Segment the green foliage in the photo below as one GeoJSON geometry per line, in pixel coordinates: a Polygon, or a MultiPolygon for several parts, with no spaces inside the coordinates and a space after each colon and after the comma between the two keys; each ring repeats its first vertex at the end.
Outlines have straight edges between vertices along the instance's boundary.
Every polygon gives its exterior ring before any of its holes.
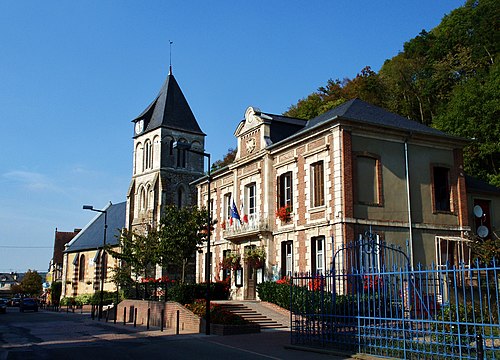
{"type": "MultiPolygon", "coordinates": [[[[249,323],[238,315],[225,310],[218,304],[210,303],[210,315],[211,322],[215,324],[234,325],[242,325],[249,323]]],[[[190,311],[199,316],[204,318],[206,313],[206,304],[205,300],[197,300],[192,303],[185,306],[190,311]]]]}
{"type": "Polygon", "coordinates": [[[119,286],[121,282],[125,284],[129,281],[125,277],[132,272],[147,277],[149,272],[159,261],[159,233],[154,229],[150,229],[145,233],[124,231],[121,235],[118,242],[119,248],[117,252],[113,247],[107,246],[106,251],[116,258],[122,260],[123,264],[123,271],[114,271],[113,279],[119,286]]]}
{"type": "Polygon", "coordinates": [[[500,118],[499,48],[499,38],[496,31],[500,14],[500,6],[497,0],[468,0],[465,4],[444,17],[437,27],[429,31],[424,30],[404,44],[404,51],[385,61],[378,74],[366,66],[354,79],[328,80],[327,84],[289,108],[285,115],[305,119],[311,119],[346,101],[356,97],[385,108],[400,115],[467,139],[476,139],[464,149],[464,163],[466,172],[472,176],[480,178],[496,186],[500,186],[500,118]]]}
{"type": "MultiPolygon", "coordinates": [[[[60,306],[69,306],[96,305],[100,305],[100,291],[97,291],[93,294],[82,294],[75,297],[63,297],[60,302],[60,306]]],[[[116,292],[103,291],[103,304],[108,305],[112,304],[116,302],[116,292]]],[[[122,295],[119,295],[119,302],[123,299],[122,295]]]]}
{"type": "Polygon", "coordinates": [[[63,306],[76,305],[76,302],[74,297],[63,297],[60,301],[60,305],[63,306]]]}
{"type": "Polygon", "coordinates": [[[205,209],[200,210],[196,207],[185,207],[179,208],[173,205],[169,205],[164,208],[164,215],[160,222],[158,250],[156,257],[162,261],[162,265],[171,264],[183,269],[181,282],[184,282],[185,270],[187,263],[193,256],[198,248],[202,243],[205,236],[201,230],[207,228],[207,221],[208,215],[205,209]]]}
{"type": "Polygon", "coordinates": [[[281,284],[271,281],[266,281],[257,285],[257,290],[259,297],[262,301],[266,301],[277,305],[281,307],[286,309],[290,309],[290,285],[286,283],[281,284]]]}
{"type": "Polygon", "coordinates": [[[435,317],[436,323],[433,323],[434,337],[440,342],[444,342],[448,344],[469,343],[475,339],[476,331],[475,323],[481,323],[482,316],[481,307],[477,303],[473,304],[469,301],[465,304],[458,304],[460,305],[451,304],[441,309],[435,317]]]}
{"type": "MultiPolygon", "coordinates": [[[[193,303],[197,299],[201,299],[206,297],[206,283],[189,284],[179,283],[175,283],[175,285],[168,287],[168,300],[179,302],[181,304],[186,304],[193,303]]],[[[225,300],[229,299],[229,286],[227,282],[224,281],[210,282],[210,295],[211,300],[225,300]]]]}
{"type": "Polygon", "coordinates": [[[28,270],[28,271],[24,276],[20,284],[21,292],[26,295],[33,297],[38,297],[42,293],[42,289],[43,280],[41,276],[39,275],[37,271],[28,270]]]}
{"type": "Polygon", "coordinates": [[[491,238],[483,239],[476,235],[473,235],[469,237],[474,243],[473,250],[474,257],[482,264],[490,264],[495,257],[496,261],[497,266],[500,259],[500,238],[491,238]]]}
{"type": "Polygon", "coordinates": [[[236,148],[229,148],[227,153],[224,156],[222,160],[218,160],[213,163],[211,167],[211,171],[215,171],[219,169],[223,168],[233,162],[236,156],[237,150],[236,148]]]}
{"type": "Polygon", "coordinates": [[[50,297],[51,295],[51,299],[52,305],[58,305],[60,300],[62,289],[62,282],[60,281],[54,281],[56,282],[52,282],[50,290],[51,292],[50,297]]]}

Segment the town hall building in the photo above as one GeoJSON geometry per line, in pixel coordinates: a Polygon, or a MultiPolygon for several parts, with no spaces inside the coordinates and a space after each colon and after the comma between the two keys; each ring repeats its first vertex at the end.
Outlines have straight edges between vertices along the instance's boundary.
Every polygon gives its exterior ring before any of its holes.
{"type": "MultiPolygon", "coordinates": [[[[397,115],[358,99],[353,99],[309,121],[266,113],[252,107],[247,108],[244,119],[236,126],[237,152],[234,162],[212,174],[209,195],[206,176],[197,182],[199,207],[206,204],[209,196],[212,204],[212,218],[218,221],[212,237],[211,254],[198,254],[197,281],[204,281],[205,267],[209,263],[212,280],[230,279],[233,299],[257,299],[256,286],[261,281],[279,279],[297,272],[326,273],[334,268],[345,269],[351,264],[335,254],[338,249],[369,233],[380,243],[384,242],[399,247],[408,255],[411,266],[434,263],[438,266],[471,262],[471,252],[466,235],[476,230],[472,208],[468,203],[462,153],[466,141],[397,115]],[[254,261],[256,253],[262,261],[254,261]]],[[[364,266],[380,266],[389,260],[379,256],[364,266]]],[[[482,204],[491,206],[491,199],[498,199],[498,191],[482,204]]],[[[495,209],[488,208],[489,214],[500,211],[497,200],[495,209]]],[[[485,194],[470,193],[470,201],[485,194]]]]}

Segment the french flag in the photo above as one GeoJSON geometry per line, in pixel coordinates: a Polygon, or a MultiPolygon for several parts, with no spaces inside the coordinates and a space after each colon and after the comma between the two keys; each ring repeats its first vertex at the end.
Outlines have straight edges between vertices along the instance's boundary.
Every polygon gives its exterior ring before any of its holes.
{"type": "Polygon", "coordinates": [[[232,220],[232,219],[236,219],[241,222],[240,216],[237,209],[236,205],[233,198],[233,200],[231,208],[231,222],[232,220]]]}

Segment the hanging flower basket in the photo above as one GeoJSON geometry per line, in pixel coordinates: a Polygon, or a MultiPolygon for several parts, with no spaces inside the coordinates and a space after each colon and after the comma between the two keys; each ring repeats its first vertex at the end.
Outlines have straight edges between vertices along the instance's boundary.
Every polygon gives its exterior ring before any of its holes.
{"type": "Polygon", "coordinates": [[[262,268],[264,265],[266,257],[266,252],[264,247],[260,246],[261,247],[254,247],[246,250],[245,253],[245,260],[249,266],[255,269],[262,268]]]}
{"type": "Polygon", "coordinates": [[[241,257],[239,254],[235,253],[229,253],[223,260],[220,265],[222,269],[227,270],[236,270],[240,268],[241,268],[241,257]]]}
{"type": "Polygon", "coordinates": [[[292,209],[290,206],[281,206],[283,207],[279,207],[276,211],[276,217],[280,219],[281,221],[285,222],[289,221],[291,217],[292,209]]]}

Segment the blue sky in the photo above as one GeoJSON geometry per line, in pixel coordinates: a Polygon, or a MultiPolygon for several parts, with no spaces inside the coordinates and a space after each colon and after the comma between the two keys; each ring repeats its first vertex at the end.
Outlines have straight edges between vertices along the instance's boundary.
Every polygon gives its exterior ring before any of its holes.
{"type": "Polygon", "coordinates": [[[84,227],[96,214],[82,209],[83,203],[102,208],[110,201],[114,203],[124,201],[132,173],[132,121],[154,99],[168,73],[169,59],[169,40],[173,40],[172,51],[173,72],[207,138],[206,149],[214,160],[221,158],[236,143],[233,133],[248,106],[255,106],[266,112],[278,114],[331,79],[353,77],[366,65],[377,72],[385,60],[401,51],[404,43],[424,29],[429,30],[438,24],[444,15],[464,4],[463,0],[375,1],[344,0],[330,1],[133,1],[129,0],[41,1],[0,1],[0,121],[3,137],[0,161],[0,272],[33,270],[46,271],[51,257],[55,229],[66,231],[84,227]]]}

